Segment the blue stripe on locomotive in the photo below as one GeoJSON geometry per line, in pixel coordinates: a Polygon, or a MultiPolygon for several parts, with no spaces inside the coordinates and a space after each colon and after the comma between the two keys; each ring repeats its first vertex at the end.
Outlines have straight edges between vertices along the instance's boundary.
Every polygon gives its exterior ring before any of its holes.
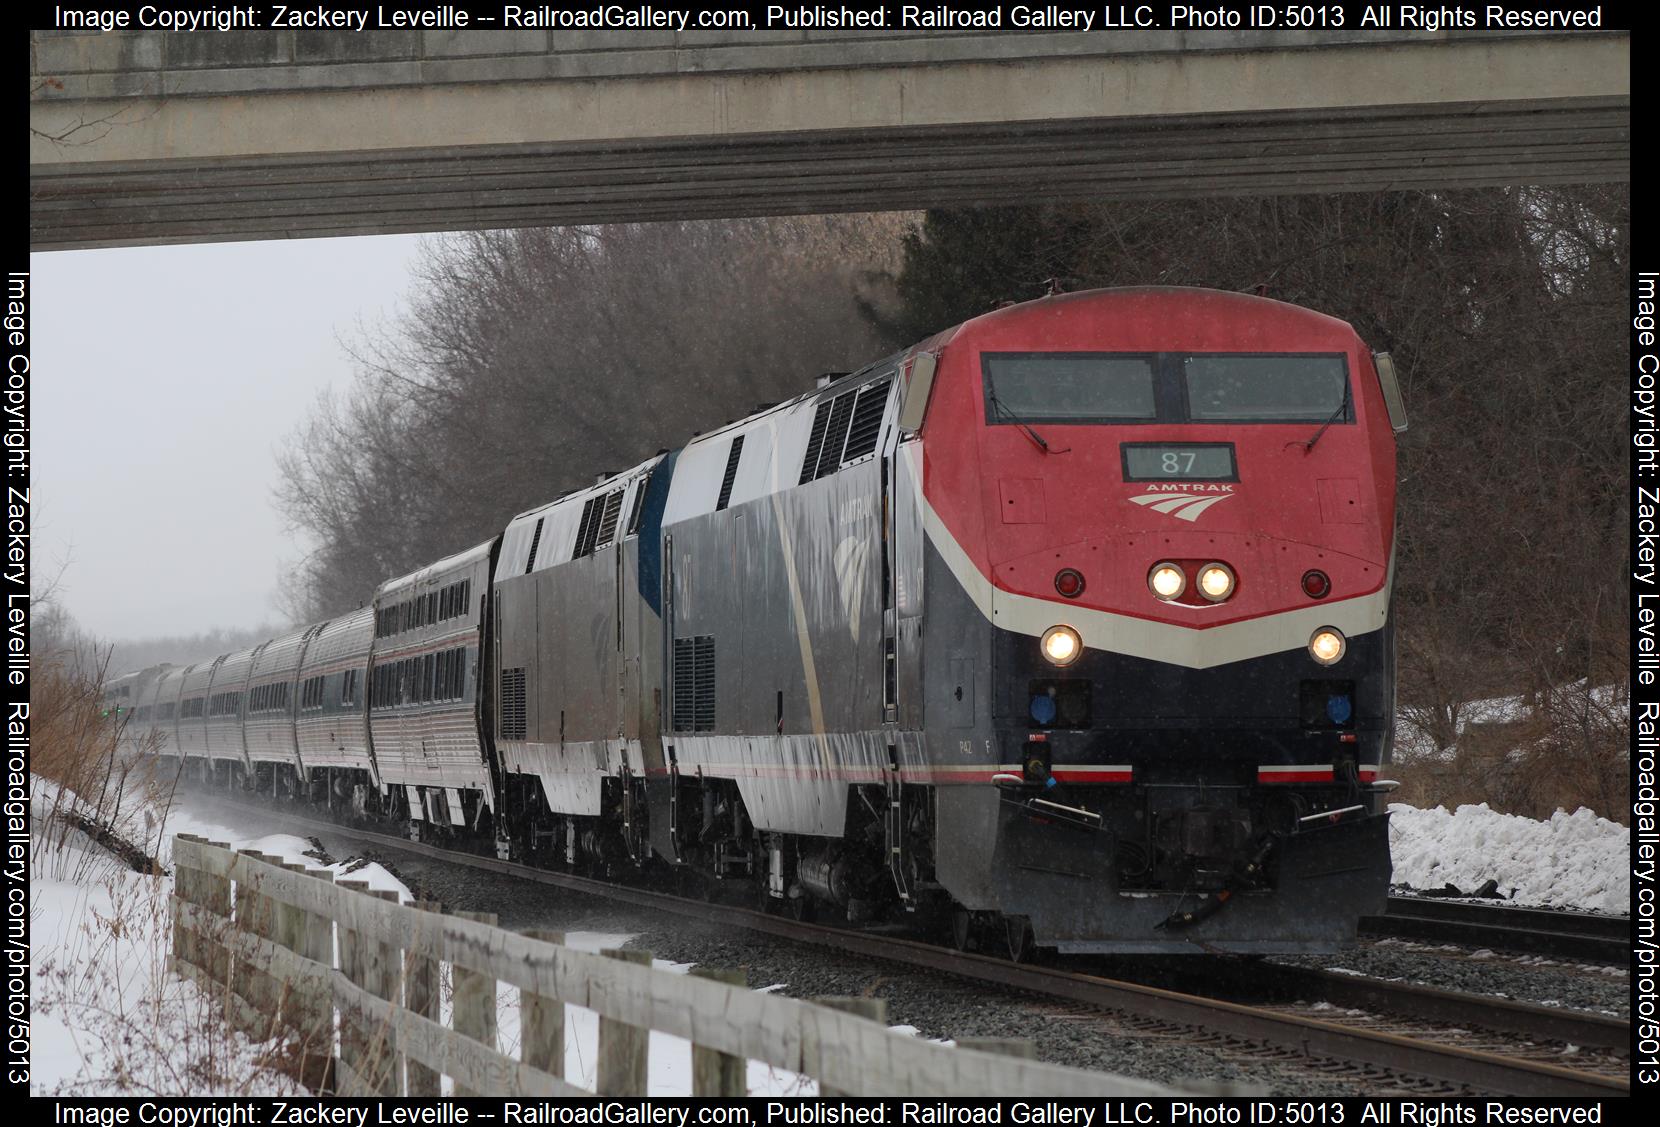
{"type": "Polygon", "coordinates": [[[661,526],[672,481],[675,462],[680,451],[676,450],[667,454],[651,472],[644,499],[638,542],[637,586],[641,597],[656,615],[661,616],[662,537],[661,526]]]}

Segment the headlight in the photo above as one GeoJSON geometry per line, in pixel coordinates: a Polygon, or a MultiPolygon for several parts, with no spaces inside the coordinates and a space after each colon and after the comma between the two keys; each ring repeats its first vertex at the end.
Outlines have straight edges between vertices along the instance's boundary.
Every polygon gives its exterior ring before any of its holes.
{"type": "Polygon", "coordinates": [[[1212,602],[1222,602],[1229,598],[1235,589],[1235,575],[1226,565],[1219,563],[1209,563],[1200,570],[1198,577],[1198,586],[1201,593],[1212,602]]]}
{"type": "Polygon", "coordinates": [[[1151,590],[1158,598],[1168,601],[1178,599],[1185,589],[1186,577],[1181,568],[1171,562],[1156,564],[1149,574],[1148,583],[1151,590]]]}
{"type": "Polygon", "coordinates": [[[1049,628],[1042,637],[1041,646],[1044,657],[1056,666],[1067,666],[1078,657],[1082,650],[1081,640],[1077,632],[1068,626],[1058,625],[1049,628]]]}
{"type": "Polygon", "coordinates": [[[1322,627],[1313,634],[1308,645],[1310,655],[1321,665],[1330,666],[1339,661],[1346,651],[1346,641],[1342,633],[1334,627],[1322,627]]]}

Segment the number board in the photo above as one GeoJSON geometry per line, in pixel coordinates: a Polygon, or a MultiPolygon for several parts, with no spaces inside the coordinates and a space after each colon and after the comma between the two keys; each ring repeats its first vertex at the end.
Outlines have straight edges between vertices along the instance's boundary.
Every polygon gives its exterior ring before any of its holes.
{"type": "Polygon", "coordinates": [[[1126,443],[1121,445],[1125,481],[1163,481],[1186,480],[1211,481],[1238,481],[1233,444],[1171,443],[1126,443]]]}

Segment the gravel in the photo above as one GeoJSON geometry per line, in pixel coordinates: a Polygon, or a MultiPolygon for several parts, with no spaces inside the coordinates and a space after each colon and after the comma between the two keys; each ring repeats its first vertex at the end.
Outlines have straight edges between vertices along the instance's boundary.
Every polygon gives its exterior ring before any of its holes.
{"type": "Polygon", "coordinates": [[[1375,978],[1404,981],[1467,993],[1497,996],[1521,1002],[1594,1012],[1626,1018],[1630,1018],[1630,978],[1626,968],[1560,962],[1537,956],[1520,956],[1464,947],[1421,944],[1395,939],[1368,941],[1351,950],[1334,955],[1285,957],[1274,960],[1289,964],[1353,971],[1375,978]]]}

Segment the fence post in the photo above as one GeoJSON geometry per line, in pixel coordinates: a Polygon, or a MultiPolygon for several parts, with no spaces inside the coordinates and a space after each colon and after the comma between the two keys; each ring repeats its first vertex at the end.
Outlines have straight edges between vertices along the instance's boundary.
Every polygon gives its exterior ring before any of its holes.
{"type": "MultiPolygon", "coordinates": [[[[741,1097],[747,1095],[747,1061],[743,1058],[693,1043],[692,1052],[692,1096],[697,1097],[741,1097]]],[[[689,975],[739,987],[747,986],[746,972],[737,970],[695,967],[690,970],[689,975]]]]}
{"type": "MultiPolygon", "coordinates": [[[[369,945],[368,988],[377,996],[399,1008],[401,1000],[400,972],[402,963],[400,946],[383,938],[369,945]]],[[[387,1021],[378,1031],[375,1076],[377,1082],[370,1085],[383,1095],[394,1096],[402,1093],[404,1056],[397,1048],[396,1029],[387,1021]]],[[[369,894],[377,899],[395,904],[399,903],[398,893],[390,890],[374,890],[369,894]]]]}
{"type": "MultiPolygon", "coordinates": [[[[271,937],[275,944],[296,954],[305,954],[305,910],[272,897],[271,937]]],[[[277,984],[282,1011],[282,1026],[297,1037],[305,1030],[305,986],[301,980],[284,977],[277,984]]],[[[305,876],[305,865],[297,865],[292,861],[277,860],[277,867],[285,872],[305,876]]]]}
{"type": "MultiPolygon", "coordinates": [[[[369,1045],[368,1033],[361,1008],[354,1003],[341,1002],[340,1011],[340,1073],[337,1086],[339,1094],[345,1096],[363,1096],[375,1094],[368,1083],[369,1045]]],[[[360,988],[365,986],[364,963],[365,937],[354,927],[346,926],[343,920],[339,930],[340,970],[347,980],[360,988]]],[[[354,893],[367,893],[367,881],[343,880],[336,883],[338,888],[354,893]]]]}
{"type": "MultiPolygon", "coordinates": [[[[300,953],[327,972],[321,982],[306,985],[305,1025],[301,1030],[303,1055],[301,1080],[315,1092],[333,1092],[336,1086],[333,1065],[335,1050],[334,993],[332,974],[335,964],[334,928],[332,915],[302,911],[300,953]]],[[[333,873],[327,870],[308,871],[310,875],[324,884],[333,886],[333,873]]]]}
{"type": "MultiPolygon", "coordinates": [[[[812,1000],[816,1004],[877,1022],[885,1026],[887,1022],[887,1005],[884,999],[865,997],[817,997],[812,1000]]],[[[861,1094],[840,1089],[825,1083],[822,1074],[822,1045],[819,1045],[820,1059],[816,1064],[818,1070],[814,1075],[819,1081],[819,1096],[848,1096],[861,1094]]]]}
{"type": "MultiPolygon", "coordinates": [[[[599,1096],[646,1096],[648,1071],[649,1030],[601,1016],[599,1023],[595,1094],[599,1096]]],[[[650,967],[653,958],[649,951],[629,950],[603,950],[603,956],[628,963],[650,967]]]]}
{"type": "MultiPolygon", "coordinates": [[[[262,965],[263,991],[260,1001],[265,1034],[268,1038],[280,1035],[287,987],[285,980],[266,965],[262,965]]],[[[274,944],[280,943],[284,907],[279,899],[267,891],[258,891],[258,908],[260,912],[257,935],[274,944]]],[[[286,864],[279,855],[255,854],[257,858],[279,872],[286,864]]]]}
{"type": "MultiPolygon", "coordinates": [[[[265,1040],[270,1036],[274,1011],[274,979],[243,951],[239,955],[235,972],[236,986],[233,992],[246,1005],[238,1007],[233,1000],[231,1008],[237,1011],[238,1027],[254,1040],[265,1040]]],[[[236,884],[236,918],[238,930],[246,935],[270,939],[271,902],[260,890],[260,865],[269,861],[266,856],[254,849],[240,849],[235,852],[244,859],[241,868],[246,878],[236,884]]]]}
{"type": "MultiPolygon", "coordinates": [[[[233,965],[227,941],[232,924],[232,887],[229,877],[199,870],[193,882],[197,905],[220,918],[213,934],[197,931],[195,941],[196,952],[200,959],[198,966],[207,973],[210,982],[218,989],[226,991],[226,1001],[233,982],[233,965]]],[[[232,852],[228,843],[209,841],[207,845],[228,855],[232,852]]]]}
{"type": "MultiPolygon", "coordinates": [[[[438,962],[432,954],[426,953],[423,947],[412,947],[405,952],[406,1009],[435,1022],[441,1021],[438,962]]],[[[437,1096],[441,1094],[441,1076],[437,1071],[412,1058],[407,1060],[406,1092],[410,1096],[437,1096]]],[[[417,901],[415,907],[419,910],[435,913],[441,912],[441,905],[435,901],[417,901]]]]}
{"type": "MultiPolygon", "coordinates": [[[[453,967],[453,994],[452,1011],[455,1030],[495,1051],[497,1047],[496,980],[491,976],[454,962],[453,967]]],[[[455,912],[456,918],[495,926],[498,920],[495,913],[455,912]]],[[[454,1090],[457,1097],[496,1094],[478,1092],[457,1083],[454,1090]]]]}
{"type": "MultiPolygon", "coordinates": [[[[279,983],[282,1026],[292,1033],[298,1043],[299,1055],[294,1074],[304,1082],[308,1051],[305,1039],[312,1024],[309,1010],[310,994],[305,980],[284,976],[279,983]]],[[[305,910],[279,899],[274,901],[274,942],[301,957],[305,955],[305,910]]],[[[281,861],[279,866],[284,872],[303,876],[307,870],[303,864],[281,861]]]]}
{"type": "MultiPolygon", "coordinates": [[[[202,970],[194,939],[194,927],[186,920],[180,904],[196,904],[197,870],[182,864],[175,858],[174,895],[171,906],[173,946],[172,972],[181,977],[191,976],[184,966],[202,970]]],[[[180,833],[175,839],[205,845],[205,840],[194,835],[180,833]]]]}
{"type": "MultiPolygon", "coordinates": [[[[565,1005],[556,997],[521,991],[521,1062],[560,1079],[564,1077],[565,1005]]],[[[526,932],[527,937],[563,947],[565,933],[538,929],[526,932]]]]}

